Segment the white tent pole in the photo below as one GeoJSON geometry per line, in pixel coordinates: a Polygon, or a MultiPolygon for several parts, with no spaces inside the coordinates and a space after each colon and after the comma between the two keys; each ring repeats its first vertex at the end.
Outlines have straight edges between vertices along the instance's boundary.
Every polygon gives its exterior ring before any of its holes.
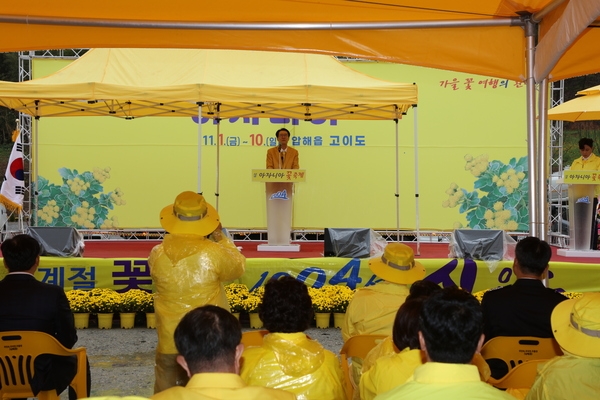
{"type": "Polygon", "coordinates": [[[549,161],[549,153],[548,149],[549,145],[548,128],[548,94],[549,92],[547,79],[543,79],[539,84],[538,117],[538,121],[539,143],[538,148],[539,170],[539,175],[540,179],[537,180],[538,206],[538,219],[539,227],[538,237],[542,240],[546,240],[548,231],[548,208],[545,194],[548,193],[549,161]]]}
{"type": "Polygon", "coordinates": [[[217,133],[216,140],[217,144],[216,161],[216,190],[215,195],[216,199],[215,200],[216,204],[215,207],[218,212],[219,210],[219,191],[220,175],[219,177],[220,171],[220,120],[221,122],[220,115],[220,103],[216,103],[216,108],[217,133]]]}
{"type": "Polygon", "coordinates": [[[202,103],[198,101],[198,129],[197,138],[198,142],[197,149],[197,193],[202,194],[202,179],[201,175],[202,171],[202,123],[202,103]]]}
{"type": "Polygon", "coordinates": [[[526,70],[527,76],[526,80],[527,118],[527,146],[529,178],[528,186],[529,186],[529,234],[538,238],[538,196],[535,182],[539,177],[537,165],[537,152],[535,114],[535,84],[533,72],[534,66],[535,38],[537,25],[527,19],[525,27],[526,49],[526,70]]]}
{"type": "MultiPolygon", "coordinates": [[[[397,241],[400,242],[400,218],[399,195],[399,143],[398,122],[398,116],[395,120],[395,151],[396,169],[395,167],[396,173],[396,186],[395,190],[396,204],[396,211],[397,233],[397,241]]],[[[399,111],[396,105],[396,113],[399,111]]]]}
{"type": "Polygon", "coordinates": [[[0,23],[47,25],[63,25],[102,28],[168,29],[189,30],[245,31],[262,30],[276,31],[353,30],[408,29],[427,29],[461,27],[524,26],[520,17],[496,18],[491,20],[487,19],[445,20],[397,22],[271,22],[200,22],[178,21],[179,22],[128,20],[124,19],[114,20],[95,18],[77,18],[22,16],[0,15],[0,23]]]}
{"type": "Polygon", "coordinates": [[[414,117],[414,152],[415,174],[415,195],[416,217],[417,246],[416,256],[420,256],[420,222],[419,199],[419,186],[418,147],[418,121],[417,104],[413,105],[414,117]]]}

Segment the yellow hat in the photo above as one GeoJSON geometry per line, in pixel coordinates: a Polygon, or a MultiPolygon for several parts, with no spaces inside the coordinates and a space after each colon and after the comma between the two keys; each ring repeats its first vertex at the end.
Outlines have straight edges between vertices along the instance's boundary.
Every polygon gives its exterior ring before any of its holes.
{"type": "Polygon", "coordinates": [[[418,262],[414,260],[414,252],[409,246],[399,243],[389,243],[385,248],[382,257],[371,258],[369,262],[369,267],[375,275],[389,282],[401,284],[410,284],[416,281],[424,278],[426,273],[424,267],[418,262]]]}
{"type": "Polygon", "coordinates": [[[162,227],[168,232],[172,234],[190,234],[204,236],[211,234],[220,225],[219,216],[216,210],[209,204],[206,201],[202,195],[189,191],[185,191],[178,195],[175,200],[174,204],[168,206],[163,209],[160,214],[160,222],[162,227]]]}
{"type": "Polygon", "coordinates": [[[581,298],[568,300],[559,303],[553,310],[551,318],[551,323],[554,335],[560,346],[568,352],[578,356],[596,358],[600,357],[600,293],[584,293],[581,298]]]}

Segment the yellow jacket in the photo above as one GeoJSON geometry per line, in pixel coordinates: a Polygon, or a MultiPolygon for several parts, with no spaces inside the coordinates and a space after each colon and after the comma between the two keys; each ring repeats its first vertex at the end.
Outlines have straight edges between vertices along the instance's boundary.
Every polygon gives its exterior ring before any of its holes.
{"type": "MultiPolygon", "coordinates": [[[[585,161],[582,157],[580,157],[574,160],[570,168],[570,170],[574,171],[579,170],[596,171],[600,171],[600,157],[599,157],[592,153],[585,161]]],[[[598,197],[600,193],[600,185],[596,185],[594,190],[595,192],[595,196],[598,197]]]]}
{"type": "Polygon", "coordinates": [[[407,381],[413,374],[415,369],[422,364],[422,353],[420,349],[411,350],[407,348],[399,353],[395,353],[379,358],[376,362],[374,366],[362,374],[359,386],[361,400],[373,400],[378,394],[386,392],[407,381]]]}
{"type": "Polygon", "coordinates": [[[569,170],[593,170],[600,171],[600,157],[599,157],[592,153],[585,161],[582,157],[580,157],[574,160],[569,170]]]}
{"type": "Polygon", "coordinates": [[[546,363],[538,366],[538,373],[534,383],[526,397],[526,400],[557,399],[597,399],[600,395],[600,379],[598,379],[598,371],[600,371],[600,359],[596,358],[589,358],[566,354],[552,359],[546,363]]]}
{"type": "Polygon", "coordinates": [[[189,311],[197,307],[208,304],[216,305],[229,310],[228,302],[225,293],[223,283],[236,279],[244,273],[245,267],[245,257],[239,252],[234,244],[226,236],[218,243],[200,236],[190,235],[172,235],[166,235],[162,243],[152,249],[148,261],[153,282],[156,290],[154,296],[158,338],[157,353],[168,354],[177,354],[173,337],[174,331],[181,318],[189,311]]]}
{"type": "Polygon", "coordinates": [[[175,386],[165,390],[152,396],[152,400],[262,400],[292,400],[297,398],[292,393],[256,386],[248,386],[244,382],[238,375],[231,373],[199,373],[192,376],[185,387],[179,386],[175,386]]]}
{"type": "Polygon", "coordinates": [[[299,400],[337,400],[344,399],[344,393],[342,385],[342,374],[338,359],[333,353],[325,349],[317,342],[308,338],[304,333],[272,333],[265,336],[262,347],[248,347],[243,353],[241,376],[248,385],[256,385],[285,390],[296,394],[299,400]]]}
{"type": "MultiPolygon", "coordinates": [[[[377,353],[381,355],[378,359],[374,360],[372,365],[367,369],[367,365],[363,365],[363,370],[359,386],[361,400],[372,400],[379,394],[384,393],[408,381],[412,376],[416,368],[422,364],[425,357],[421,350],[406,348],[396,354],[393,346],[389,346],[390,341],[392,343],[391,337],[380,343],[380,349],[375,348],[370,351],[366,358],[374,357],[371,353],[377,353]],[[388,354],[384,354],[385,349],[391,349],[388,354]]],[[[476,352],[471,363],[477,367],[481,381],[486,382],[492,374],[487,363],[479,353],[476,352]]]]}
{"type": "Polygon", "coordinates": [[[409,293],[408,286],[384,281],[375,285],[358,289],[352,299],[347,309],[345,320],[342,329],[342,337],[345,343],[352,336],[362,334],[378,334],[391,335],[393,323],[397,312],[399,308],[404,302],[409,293]]]}
{"type": "Polygon", "coordinates": [[[412,377],[409,381],[377,397],[378,400],[413,399],[444,400],[460,399],[469,400],[516,400],[512,396],[482,381],[475,365],[428,362],[416,368],[412,377]]]}

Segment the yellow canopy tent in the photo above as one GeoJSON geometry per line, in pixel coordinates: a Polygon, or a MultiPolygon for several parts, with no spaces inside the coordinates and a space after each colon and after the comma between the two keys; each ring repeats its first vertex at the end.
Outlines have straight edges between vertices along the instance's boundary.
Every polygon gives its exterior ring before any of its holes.
{"type": "MultiPolygon", "coordinates": [[[[201,116],[217,119],[240,117],[316,119],[396,120],[396,141],[398,145],[398,131],[397,122],[408,109],[417,104],[417,85],[391,82],[374,78],[348,68],[332,57],[312,54],[224,50],[154,49],[93,49],[66,67],[47,77],[18,83],[0,81],[0,105],[37,117],[90,116],[112,116],[128,119],[145,116],[201,116]]],[[[198,192],[202,191],[200,168],[201,164],[201,123],[198,127],[198,192]]],[[[219,147],[217,147],[217,194],[219,191],[219,147]]],[[[37,175],[36,150],[34,156],[34,177],[37,175]]],[[[417,166],[417,147],[415,143],[415,166],[417,166]]],[[[36,144],[37,124],[32,142],[36,144]]],[[[399,188],[397,167],[396,192],[399,188]]],[[[399,215],[399,198],[397,198],[397,215],[399,215]]],[[[398,162],[398,146],[396,146],[396,162],[398,162]]]]}
{"type": "Polygon", "coordinates": [[[552,108],[548,112],[548,118],[552,120],[580,121],[591,120],[600,120],[600,85],[577,92],[577,94],[582,96],[576,98],[552,108]]]}
{"type": "Polygon", "coordinates": [[[545,200],[547,169],[547,123],[545,105],[548,99],[546,82],[596,72],[600,69],[600,29],[600,0],[394,0],[382,1],[312,0],[230,0],[218,3],[205,1],[179,0],[177,4],[155,1],[119,1],[87,2],[65,0],[48,5],[46,0],[30,0],[26,2],[4,2],[0,7],[0,25],[6,34],[0,36],[0,49],[5,51],[62,48],[111,47],[198,48],[307,52],[348,56],[438,68],[525,81],[527,85],[527,136],[530,182],[530,234],[544,238],[546,233],[545,200]],[[536,130],[535,83],[540,83],[539,136],[536,130]]]}
{"type": "Polygon", "coordinates": [[[417,87],[413,84],[390,82],[374,78],[348,68],[332,57],[311,54],[214,50],[158,49],[93,49],[68,66],[48,77],[22,82],[0,82],[0,105],[37,117],[62,116],[111,116],[129,118],[148,116],[198,116],[198,102],[203,102],[203,116],[213,116],[219,103],[219,118],[246,117],[317,119],[375,119],[392,120],[398,118],[417,102],[417,87]]]}
{"type": "Polygon", "coordinates": [[[526,61],[527,36],[536,36],[536,79],[539,83],[546,75],[555,80],[597,71],[600,64],[600,33],[597,28],[600,5],[597,0],[412,0],[362,1],[330,0],[326,2],[315,0],[229,0],[221,3],[192,0],[180,0],[175,3],[152,1],[131,1],[107,0],[100,2],[83,2],[75,0],[62,0],[49,6],[47,0],[30,0],[26,2],[3,2],[0,6],[0,25],[5,34],[0,37],[0,49],[7,51],[64,48],[112,47],[209,48],[309,52],[342,55],[467,72],[524,81],[528,76],[526,61]]]}

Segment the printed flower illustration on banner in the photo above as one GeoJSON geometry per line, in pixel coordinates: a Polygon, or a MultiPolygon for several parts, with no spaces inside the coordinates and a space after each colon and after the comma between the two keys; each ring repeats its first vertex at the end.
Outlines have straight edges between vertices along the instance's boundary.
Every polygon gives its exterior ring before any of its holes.
{"type": "MultiPolygon", "coordinates": [[[[527,205],[528,197],[528,183],[527,158],[523,157],[518,160],[513,157],[507,165],[497,160],[488,161],[488,156],[484,154],[476,157],[467,154],[464,158],[466,162],[465,169],[475,177],[474,186],[475,190],[471,191],[458,187],[457,183],[452,183],[446,191],[448,198],[441,203],[444,208],[453,208],[459,206],[459,213],[465,213],[469,228],[476,229],[496,229],[512,231],[528,231],[529,209],[527,205]]],[[[462,224],[456,223],[454,229],[462,228],[462,224]]]]}
{"type": "Polygon", "coordinates": [[[83,229],[112,229],[118,227],[118,220],[116,216],[109,217],[109,212],[116,206],[125,205],[124,194],[119,188],[105,194],[103,184],[110,176],[110,167],[103,168],[105,169],[95,168],[93,172],[88,171],[80,173],[75,169],[62,168],[58,171],[62,178],[62,185],[57,185],[40,176],[38,181],[37,212],[37,222],[39,226],[65,226],[83,229]]]}

